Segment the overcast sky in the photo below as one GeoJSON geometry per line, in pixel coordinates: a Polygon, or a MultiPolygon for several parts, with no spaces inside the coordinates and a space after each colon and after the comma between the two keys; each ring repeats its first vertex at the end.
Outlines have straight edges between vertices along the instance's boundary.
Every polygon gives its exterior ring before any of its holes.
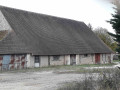
{"type": "Polygon", "coordinates": [[[114,11],[112,8],[114,6],[109,2],[108,1],[110,0],[0,0],[0,5],[7,6],[11,7],[25,10],[29,11],[36,12],[44,14],[52,15],[54,16],[67,18],[85,22],[86,24],[91,23],[94,28],[101,27],[108,29],[108,31],[113,32],[115,32],[114,31],[109,23],[106,22],[106,20],[108,20],[113,17],[110,15],[115,12],[114,11]]]}

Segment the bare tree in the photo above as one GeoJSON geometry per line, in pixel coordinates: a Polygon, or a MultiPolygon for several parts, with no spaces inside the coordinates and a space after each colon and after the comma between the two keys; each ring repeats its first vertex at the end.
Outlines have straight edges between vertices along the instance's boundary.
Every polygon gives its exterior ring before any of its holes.
{"type": "Polygon", "coordinates": [[[88,27],[91,29],[89,30],[93,30],[93,28],[91,24],[89,22],[88,27]]]}
{"type": "Polygon", "coordinates": [[[108,34],[108,30],[104,28],[100,27],[98,29],[97,27],[94,31],[95,34],[108,46],[114,51],[116,50],[117,44],[113,39],[113,37],[108,34]]]}

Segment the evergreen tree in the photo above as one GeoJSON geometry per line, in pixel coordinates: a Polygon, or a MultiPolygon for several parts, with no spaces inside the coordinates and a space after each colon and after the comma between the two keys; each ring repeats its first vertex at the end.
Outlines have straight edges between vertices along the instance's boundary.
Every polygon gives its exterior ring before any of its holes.
{"type": "Polygon", "coordinates": [[[114,0],[114,3],[113,4],[117,7],[113,8],[115,9],[115,14],[112,14],[112,16],[113,18],[109,20],[111,21],[108,21],[112,26],[115,31],[115,34],[109,32],[110,35],[114,37],[114,39],[117,43],[118,46],[116,50],[120,55],[120,1],[118,0],[114,0]]]}

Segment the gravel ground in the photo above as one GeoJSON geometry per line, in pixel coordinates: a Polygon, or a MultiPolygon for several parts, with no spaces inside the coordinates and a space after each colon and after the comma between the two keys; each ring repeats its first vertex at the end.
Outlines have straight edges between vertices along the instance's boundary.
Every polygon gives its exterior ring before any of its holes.
{"type": "MultiPolygon", "coordinates": [[[[16,73],[0,73],[0,90],[57,90],[57,88],[67,82],[75,81],[79,81],[84,79],[85,78],[85,74],[71,73],[62,73],[67,71],[65,70],[61,71],[54,72],[56,71],[51,71],[35,72],[28,72],[24,73],[20,72],[16,73]]],[[[110,67],[98,67],[101,68],[114,68],[117,66],[112,66],[110,67]]],[[[99,74],[92,74],[93,77],[94,75],[97,79],[97,75],[99,74]]],[[[92,67],[90,68],[91,67],[85,69],[92,69],[97,67],[92,67]]]]}
{"type": "Polygon", "coordinates": [[[84,76],[84,74],[64,74],[66,73],[62,74],[55,73],[52,71],[45,72],[45,71],[43,72],[35,72],[19,73],[1,73],[0,76],[0,90],[56,90],[58,86],[59,86],[65,83],[65,82],[76,81],[82,79],[84,76]]]}

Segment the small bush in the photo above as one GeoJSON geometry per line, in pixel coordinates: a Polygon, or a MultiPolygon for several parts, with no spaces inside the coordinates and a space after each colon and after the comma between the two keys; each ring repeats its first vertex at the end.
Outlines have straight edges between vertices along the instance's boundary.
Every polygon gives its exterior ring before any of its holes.
{"type": "Polygon", "coordinates": [[[103,71],[102,72],[98,74],[98,78],[97,76],[92,75],[88,76],[85,74],[85,79],[83,81],[75,82],[70,83],[66,85],[59,89],[57,90],[120,90],[120,70],[110,70],[106,71],[107,70],[103,71]],[[95,78],[97,77],[97,79],[95,78]]]}
{"type": "Polygon", "coordinates": [[[107,72],[108,73],[104,72],[103,71],[102,78],[98,79],[99,90],[120,90],[120,70],[114,70],[107,72]]]}

